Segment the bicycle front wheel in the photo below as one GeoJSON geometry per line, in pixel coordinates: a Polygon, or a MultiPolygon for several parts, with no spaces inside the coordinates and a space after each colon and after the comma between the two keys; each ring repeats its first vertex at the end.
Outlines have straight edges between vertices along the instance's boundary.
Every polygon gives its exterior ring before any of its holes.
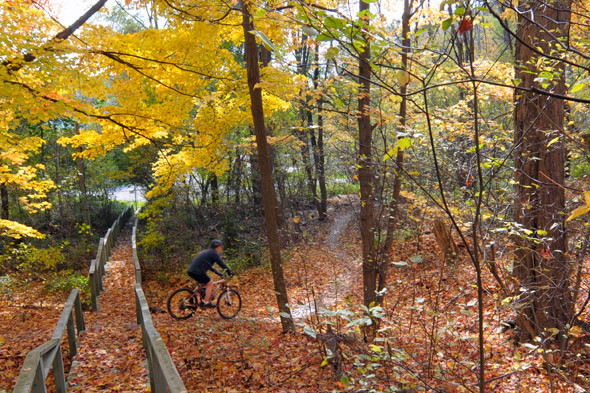
{"type": "Polygon", "coordinates": [[[231,288],[227,288],[220,293],[217,302],[217,309],[220,316],[225,319],[232,319],[240,312],[242,303],[240,295],[237,290],[231,288]]]}
{"type": "Polygon", "coordinates": [[[168,299],[167,304],[167,308],[170,315],[175,319],[180,320],[184,320],[189,318],[193,315],[196,310],[197,306],[197,301],[196,297],[193,292],[190,288],[181,288],[176,290],[172,293],[168,299]]]}

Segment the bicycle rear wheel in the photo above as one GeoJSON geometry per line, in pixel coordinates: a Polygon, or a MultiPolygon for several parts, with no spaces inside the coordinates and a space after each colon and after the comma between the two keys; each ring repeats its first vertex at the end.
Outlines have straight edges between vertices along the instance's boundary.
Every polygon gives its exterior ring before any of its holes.
{"type": "Polygon", "coordinates": [[[217,309],[220,316],[225,319],[232,319],[240,312],[242,303],[240,295],[236,289],[230,288],[225,288],[220,294],[217,301],[217,309]]]}
{"type": "Polygon", "coordinates": [[[196,310],[197,306],[197,299],[193,292],[190,288],[181,288],[176,290],[172,293],[168,299],[167,304],[167,308],[170,315],[175,319],[180,320],[184,320],[189,318],[193,315],[196,310]]]}

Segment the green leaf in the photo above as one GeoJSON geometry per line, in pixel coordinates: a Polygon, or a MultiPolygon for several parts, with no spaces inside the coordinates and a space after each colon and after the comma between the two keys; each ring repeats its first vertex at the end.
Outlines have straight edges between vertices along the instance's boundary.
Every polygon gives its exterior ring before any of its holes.
{"type": "Polygon", "coordinates": [[[328,358],[324,358],[324,359],[321,364],[320,367],[323,367],[327,365],[328,363],[328,358]]]}
{"type": "Polygon", "coordinates": [[[329,60],[335,57],[339,54],[339,50],[338,47],[331,47],[326,51],[325,56],[325,57],[328,61],[329,60]]]}
{"type": "Polygon", "coordinates": [[[321,33],[315,38],[317,42],[318,41],[331,41],[335,39],[332,35],[329,35],[325,33],[321,33]]]}
{"type": "Polygon", "coordinates": [[[554,138],[547,144],[547,148],[558,141],[560,138],[559,136],[554,138]]]}
{"type": "Polygon", "coordinates": [[[276,52],[276,48],[272,42],[262,31],[256,30],[251,30],[250,33],[254,35],[260,39],[267,50],[274,52],[276,52]]]}
{"type": "Polygon", "coordinates": [[[581,82],[579,82],[572,87],[571,92],[572,93],[574,93],[586,87],[586,84],[581,82]]]}
{"type": "Polygon", "coordinates": [[[346,24],[346,22],[342,19],[330,16],[329,16],[324,19],[324,23],[326,27],[330,28],[339,29],[343,28],[346,24]]]}
{"type": "Polygon", "coordinates": [[[443,31],[449,30],[448,29],[451,25],[453,22],[452,18],[449,18],[442,22],[442,25],[443,31]]]}
{"type": "Polygon", "coordinates": [[[422,28],[417,31],[416,30],[415,36],[416,38],[420,36],[420,35],[428,30],[428,27],[424,27],[422,28]]]}
{"type": "Polygon", "coordinates": [[[463,7],[458,7],[454,12],[455,15],[458,16],[463,16],[465,12],[465,8],[463,7]]]}
{"type": "Polygon", "coordinates": [[[345,386],[349,386],[350,384],[350,380],[347,375],[343,375],[340,379],[340,383],[345,386]]]}

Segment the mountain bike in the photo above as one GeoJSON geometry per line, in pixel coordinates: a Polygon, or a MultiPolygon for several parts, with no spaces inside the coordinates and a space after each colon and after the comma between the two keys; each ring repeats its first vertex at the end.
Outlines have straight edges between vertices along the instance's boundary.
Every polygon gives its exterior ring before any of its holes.
{"type": "MultiPolygon", "coordinates": [[[[174,319],[183,320],[190,318],[199,308],[205,308],[202,306],[205,295],[205,285],[199,285],[195,288],[185,287],[175,290],[169,297],[167,303],[167,308],[169,313],[174,319]]],[[[217,310],[220,316],[225,319],[232,319],[240,312],[242,303],[241,297],[237,289],[228,285],[225,279],[215,281],[210,302],[216,304],[217,310]]]]}

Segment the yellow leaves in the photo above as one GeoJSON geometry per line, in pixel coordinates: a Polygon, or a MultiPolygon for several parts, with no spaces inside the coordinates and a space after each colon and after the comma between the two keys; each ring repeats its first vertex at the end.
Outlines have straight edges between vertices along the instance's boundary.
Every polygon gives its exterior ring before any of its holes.
{"type": "Polygon", "coordinates": [[[30,227],[17,222],[3,219],[0,219],[0,235],[5,236],[11,237],[16,239],[20,239],[26,237],[38,238],[40,239],[45,237],[45,235],[30,227]]]}
{"type": "Polygon", "coordinates": [[[584,194],[585,201],[585,205],[579,207],[573,210],[569,217],[565,221],[569,221],[581,216],[589,212],[590,210],[590,191],[585,191],[584,194]]]}
{"type": "Polygon", "coordinates": [[[408,84],[410,80],[410,74],[405,70],[398,70],[396,76],[399,86],[402,87],[408,84]]]}

